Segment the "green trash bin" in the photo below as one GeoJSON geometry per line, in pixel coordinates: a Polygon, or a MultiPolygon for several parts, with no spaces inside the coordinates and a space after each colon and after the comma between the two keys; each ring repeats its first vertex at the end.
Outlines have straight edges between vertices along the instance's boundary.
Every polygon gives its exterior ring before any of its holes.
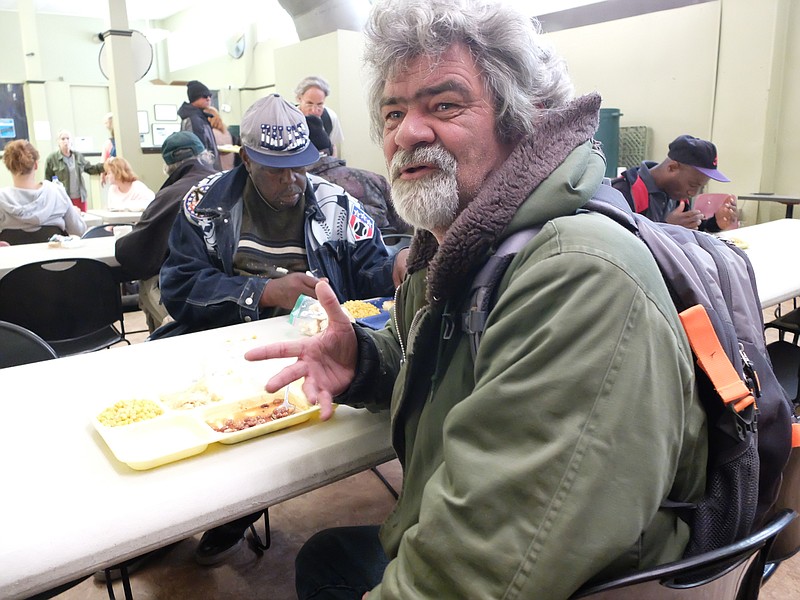
{"type": "Polygon", "coordinates": [[[611,178],[616,177],[618,168],[620,144],[619,139],[619,122],[621,114],[620,109],[614,108],[608,108],[606,109],[600,109],[599,122],[599,126],[595,134],[595,139],[601,142],[602,146],[602,150],[606,158],[606,167],[605,176],[611,178]]]}

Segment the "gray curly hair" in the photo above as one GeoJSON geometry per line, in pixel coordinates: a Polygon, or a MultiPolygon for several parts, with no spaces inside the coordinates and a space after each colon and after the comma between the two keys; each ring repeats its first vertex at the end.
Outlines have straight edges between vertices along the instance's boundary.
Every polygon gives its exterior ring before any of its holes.
{"type": "Polygon", "coordinates": [[[559,109],[572,99],[574,90],[564,62],[542,38],[539,22],[526,16],[510,5],[497,0],[376,0],[364,29],[367,41],[364,58],[367,71],[373,137],[379,142],[382,138],[383,120],[379,111],[385,82],[399,74],[408,62],[420,56],[439,57],[455,43],[462,43],[468,48],[483,77],[483,83],[494,98],[498,132],[503,142],[512,142],[532,132],[540,111],[559,109]]]}

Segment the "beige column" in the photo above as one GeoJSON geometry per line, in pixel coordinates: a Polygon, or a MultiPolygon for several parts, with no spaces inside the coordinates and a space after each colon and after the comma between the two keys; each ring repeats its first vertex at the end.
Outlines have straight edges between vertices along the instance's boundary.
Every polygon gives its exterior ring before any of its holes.
{"type": "Polygon", "coordinates": [[[111,110],[114,116],[114,133],[117,155],[124,157],[130,162],[138,163],[142,155],[139,139],[137,120],[137,109],[131,38],[132,33],[128,26],[126,0],[108,0],[110,20],[110,29],[103,34],[109,53],[109,89],[111,110]]]}
{"type": "Polygon", "coordinates": [[[19,0],[18,7],[18,14],[25,68],[25,81],[23,87],[25,98],[25,108],[27,116],[28,134],[29,141],[40,151],[41,157],[39,167],[39,175],[43,176],[45,162],[44,158],[49,153],[50,140],[41,127],[37,128],[36,123],[46,123],[50,120],[48,115],[44,81],[43,77],[34,0],[19,0]],[[41,139],[37,139],[37,129],[42,133],[41,139]]]}

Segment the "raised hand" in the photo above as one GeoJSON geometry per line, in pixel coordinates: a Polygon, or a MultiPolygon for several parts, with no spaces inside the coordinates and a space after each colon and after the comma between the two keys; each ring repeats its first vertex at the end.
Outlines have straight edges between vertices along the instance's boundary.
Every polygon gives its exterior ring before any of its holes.
{"type": "Polygon", "coordinates": [[[328,316],[328,326],[323,332],[312,337],[296,340],[275,343],[250,350],[245,354],[245,358],[252,361],[278,358],[297,357],[297,362],[286,367],[268,381],[265,388],[268,392],[273,392],[298,379],[304,378],[303,391],[311,404],[320,404],[320,418],[326,421],[332,414],[332,398],[345,391],[354,378],[357,358],[357,343],[352,323],[340,305],[335,294],[327,281],[318,281],[314,293],[328,316]]]}
{"type": "Polygon", "coordinates": [[[687,200],[681,200],[676,209],[667,215],[666,222],[671,224],[678,225],[691,229],[698,229],[699,226],[702,220],[702,213],[698,210],[690,209],[686,209],[687,200]]]}
{"type": "Polygon", "coordinates": [[[727,230],[735,227],[738,223],[738,213],[736,203],[736,197],[730,194],[716,212],[715,215],[718,227],[722,230],[727,230]]]}

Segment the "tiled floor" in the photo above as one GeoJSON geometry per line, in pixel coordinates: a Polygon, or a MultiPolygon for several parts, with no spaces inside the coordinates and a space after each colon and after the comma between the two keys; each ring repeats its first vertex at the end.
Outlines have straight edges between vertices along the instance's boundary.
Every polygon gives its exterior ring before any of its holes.
{"type": "MultiPolygon", "coordinates": [[[[270,508],[272,547],[259,557],[248,547],[244,547],[228,561],[215,567],[199,567],[192,558],[199,535],[181,542],[134,574],[131,579],[135,600],[196,600],[260,598],[270,600],[290,600],[294,598],[294,557],[302,544],[311,534],[326,527],[338,525],[380,523],[390,510],[394,501],[389,491],[374,473],[367,471],[270,508]]],[[[763,589],[760,597],[765,600],[794,600],[800,598],[800,554],[784,563],[763,589]]],[[[58,596],[59,600],[100,600],[108,597],[104,586],[91,578],[58,596]]],[[[397,460],[378,467],[396,490],[401,485],[401,473],[397,460]]],[[[129,330],[141,328],[141,313],[135,313],[130,320],[129,330]]],[[[123,598],[122,586],[115,583],[116,598],[123,598]]],[[[146,334],[130,336],[136,341],[142,341],[146,334]]],[[[263,520],[258,523],[258,530],[263,536],[263,520]]],[[[768,333],[769,339],[774,339],[774,333],[768,333]]]]}

